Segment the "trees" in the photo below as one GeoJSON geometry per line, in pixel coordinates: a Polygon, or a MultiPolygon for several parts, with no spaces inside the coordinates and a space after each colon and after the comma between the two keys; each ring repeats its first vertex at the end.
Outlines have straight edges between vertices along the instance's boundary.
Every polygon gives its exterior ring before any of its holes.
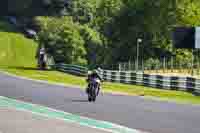
{"type": "Polygon", "coordinates": [[[199,26],[200,24],[200,8],[199,10],[200,4],[198,0],[177,0],[177,13],[176,11],[177,17],[177,25],[186,26],[199,26]]]}
{"type": "Polygon", "coordinates": [[[109,38],[111,33],[110,27],[109,27],[111,22],[113,21],[114,16],[118,16],[117,15],[124,3],[120,0],[95,0],[97,1],[91,0],[74,0],[70,2],[68,11],[71,16],[72,16],[74,21],[77,22],[84,27],[83,30],[83,36],[84,36],[86,40],[85,41],[86,43],[88,56],[87,57],[89,64],[93,66],[97,66],[94,64],[103,64],[107,65],[111,63],[112,59],[112,49],[110,49],[111,43],[112,45],[112,40],[109,38]]]}
{"type": "MultiPolygon", "coordinates": [[[[84,59],[85,64],[87,61],[91,66],[95,66],[97,64],[104,64],[108,66],[110,64],[115,64],[119,62],[126,62],[132,60],[136,57],[136,50],[137,38],[142,38],[143,41],[140,47],[144,61],[151,57],[159,58],[162,53],[164,52],[180,54],[180,52],[176,52],[176,49],[173,49],[172,43],[171,32],[174,26],[196,26],[200,24],[200,15],[199,2],[196,0],[142,0],[70,0],[20,0],[20,2],[10,6],[10,9],[19,14],[38,14],[38,13],[52,17],[41,17],[39,23],[41,31],[39,35],[41,43],[45,42],[51,51],[57,51],[57,54],[54,53],[59,62],[63,61],[71,63],[78,58],[84,59]],[[72,54],[66,55],[58,54],[60,49],[63,51],[67,50],[71,51],[79,49],[82,49],[81,56],[72,59],[72,54]],[[66,58],[68,56],[71,58],[66,58]]],[[[11,0],[15,2],[17,0],[11,0]]]]}
{"type": "Polygon", "coordinates": [[[87,25],[83,25],[82,27],[81,25],[81,34],[84,39],[85,43],[85,47],[87,52],[87,58],[89,67],[93,68],[105,63],[107,63],[104,61],[106,61],[105,59],[107,55],[106,50],[107,52],[107,49],[106,44],[104,44],[101,38],[101,37],[100,33],[92,29],[87,25]]]}
{"type": "Polygon", "coordinates": [[[57,19],[59,18],[53,17],[37,17],[36,20],[39,25],[40,25],[41,29],[41,30],[39,34],[39,40],[41,45],[45,45],[46,48],[48,53],[54,56],[55,60],[56,63],[65,62],[65,63],[74,64],[84,65],[88,64],[86,58],[85,60],[86,52],[84,45],[84,41],[81,35],[80,34],[80,28],[78,24],[74,23],[73,22],[71,17],[64,17],[57,19]]]}

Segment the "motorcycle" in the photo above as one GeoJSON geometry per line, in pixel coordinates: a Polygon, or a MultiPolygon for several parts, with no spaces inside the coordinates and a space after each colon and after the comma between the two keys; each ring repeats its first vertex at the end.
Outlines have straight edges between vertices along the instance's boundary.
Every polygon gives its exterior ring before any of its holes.
{"type": "Polygon", "coordinates": [[[38,65],[39,69],[41,70],[45,70],[46,66],[46,63],[44,61],[40,61],[38,65]]]}
{"type": "Polygon", "coordinates": [[[91,101],[95,102],[96,101],[96,97],[98,96],[100,84],[102,82],[97,78],[95,78],[91,80],[89,85],[88,100],[89,102],[93,102],[91,101]]]}

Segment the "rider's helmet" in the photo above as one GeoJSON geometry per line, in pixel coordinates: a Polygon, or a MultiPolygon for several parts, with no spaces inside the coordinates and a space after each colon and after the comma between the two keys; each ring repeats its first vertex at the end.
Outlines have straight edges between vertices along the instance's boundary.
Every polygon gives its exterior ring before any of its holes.
{"type": "Polygon", "coordinates": [[[86,74],[91,75],[92,73],[92,71],[88,71],[88,73],[86,74]]]}
{"type": "Polygon", "coordinates": [[[97,69],[99,72],[102,71],[102,70],[99,66],[97,69]]]}
{"type": "Polygon", "coordinates": [[[93,70],[93,74],[98,74],[99,73],[98,70],[94,69],[96,70],[93,70]]]}

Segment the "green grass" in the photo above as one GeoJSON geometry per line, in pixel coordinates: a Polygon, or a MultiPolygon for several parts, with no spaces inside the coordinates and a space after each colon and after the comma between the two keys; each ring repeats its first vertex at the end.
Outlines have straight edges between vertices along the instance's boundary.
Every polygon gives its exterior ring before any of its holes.
{"type": "Polygon", "coordinates": [[[81,77],[74,76],[69,74],[61,73],[63,72],[53,71],[41,71],[34,68],[27,68],[29,69],[23,68],[5,68],[7,69],[3,69],[6,71],[12,73],[16,75],[18,75],[31,78],[34,79],[45,80],[57,83],[64,83],[70,85],[77,85],[82,87],[86,85],[85,79],[81,77]]]}
{"type": "MultiPolygon", "coordinates": [[[[34,79],[45,80],[52,82],[61,83],[63,83],[67,85],[77,85],[84,89],[86,85],[85,78],[81,77],[74,76],[69,74],[65,74],[60,72],[54,71],[40,71],[36,69],[36,65],[35,54],[37,46],[37,44],[31,40],[24,37],[20,34],[12,30],[8,24],[0,22],[0,69],[16,75],[27,77],[34,79]]],[[[109,83],[105,82],[102,87],[104,92],[121,93],[130,95],[141,96],[153,97],[161,99],[166,100],[174,101],[180,103],[187,103],[200,104],[200,97],[196,96],[193,96],[191,93],[179,91],[161,90],[153,88],[141,86],[133,85],[128,85],[116,83],[109,83]]]]}
{"type": "Polygon", "coordinates": [[[36,60],[34,59],[35,55],[36,47],[37,49],[37,44],[33,41],[29,39],[27,39],[21,34],[15,32],[15,30],[12,31],[12,30],[7,23],[0,22],[0,67],[22,67],[20,66],[27,67],[34,67],[36,63],[36,60]]]}

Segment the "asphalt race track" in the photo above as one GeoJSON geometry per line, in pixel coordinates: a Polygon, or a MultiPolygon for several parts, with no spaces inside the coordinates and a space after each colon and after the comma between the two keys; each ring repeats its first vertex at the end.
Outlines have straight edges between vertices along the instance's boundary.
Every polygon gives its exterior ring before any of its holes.
{"type": "Polygon", "coordinates": [[[95,103],[88,103],[86,94],[78,88],[57,86],[38,82],[35,81],[25,80],[9,76],[1,73],[0,76],[0,96],[3,96],[27,102],[41,105],[55,109],[95,119],[107,121],[129,127],[130,128],[138,129],[152,133],[200,133],[200,106],[193,105],[179,104],[168,102],[159,101],[155,100],[145,99],[141,97],[137,97],[117,95],[108,94],[100,95],[95,103]]]}

